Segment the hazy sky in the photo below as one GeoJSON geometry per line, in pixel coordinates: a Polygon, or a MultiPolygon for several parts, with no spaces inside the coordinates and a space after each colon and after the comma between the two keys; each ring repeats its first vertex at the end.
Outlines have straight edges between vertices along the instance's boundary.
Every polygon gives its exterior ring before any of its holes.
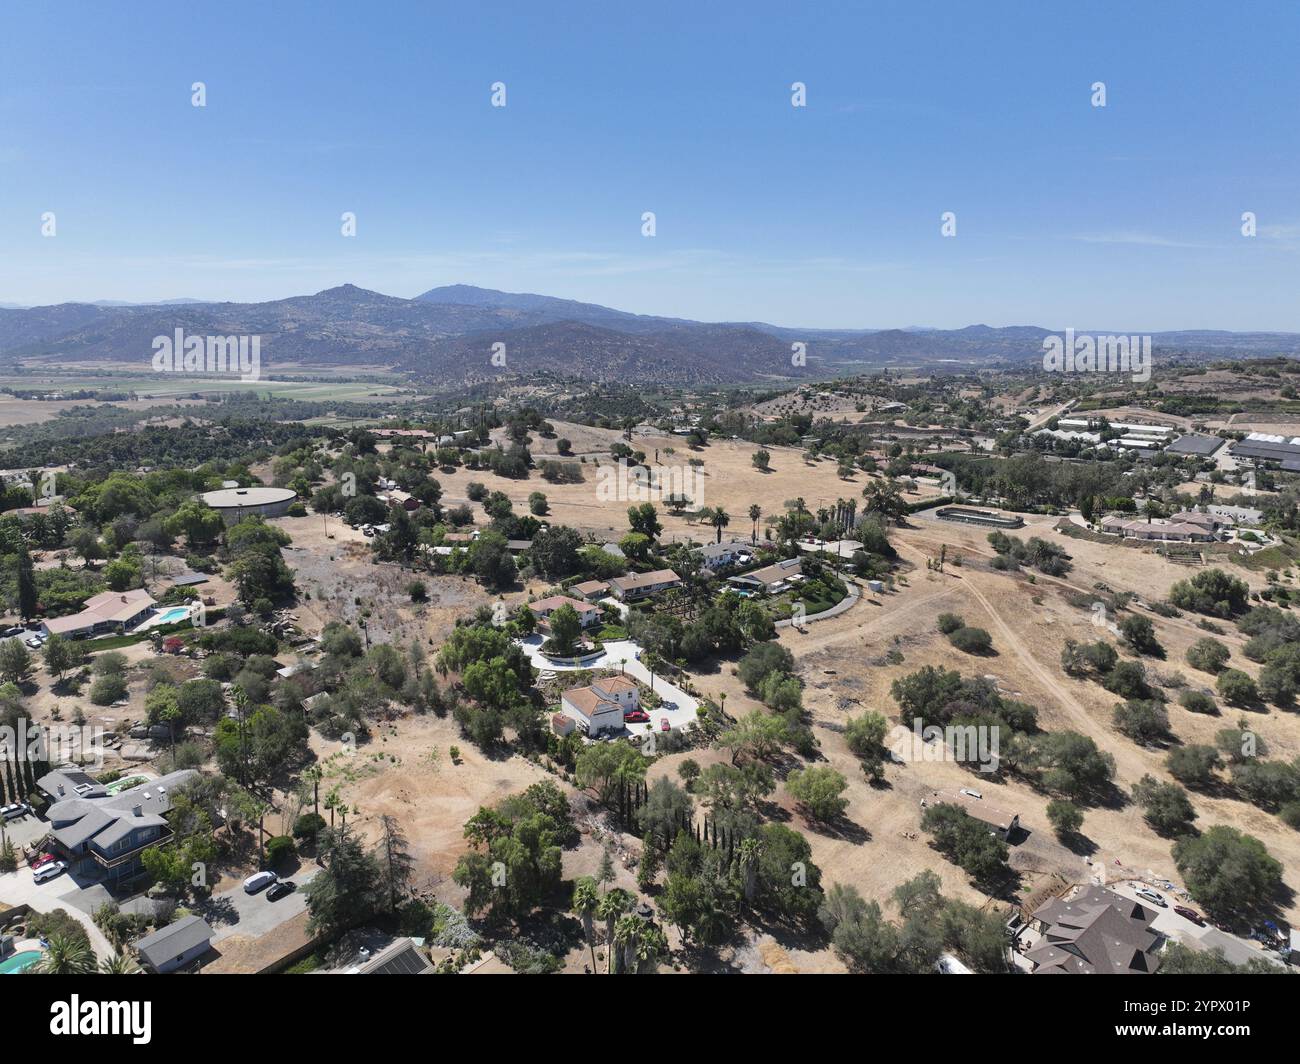
{"type": "Polygon", "coordinates": [[[349,282],[402,297],[453,282],[583,299],[643,313],[831,327],[1038,323],[1046,327],[1300,329],[1300,7],[1292,3],[734,3],[637,4],[633,15],[610,3],[168,3],[7,5],[0,14],[0,302],[31,304],[93,299],[274,299],[349,282]],[[790,106],[794,81],[807,83],[807,107],[790,106]],[[342,212],[356,212],[357,236],[340,235],[342,212]],[[1242,236],[1242,212],[1257,214],[1258,236],[1242,236]],[[191,106],[193,82],[206,83],[207,107],[191,106]],[[491,106],[491,84],[506,83],[506,107],[491,106]],[[941,237],[941,215],[956,213],[956,237],[941,237]],[[641,236],[644,211],[656,212],[657,235],[641,236]],[[1091,106],[1095,81],[1105,82],[1106,108],[1091,106]],[[41,236],[43,213],[53,211],[57,236],[41,236]]]}

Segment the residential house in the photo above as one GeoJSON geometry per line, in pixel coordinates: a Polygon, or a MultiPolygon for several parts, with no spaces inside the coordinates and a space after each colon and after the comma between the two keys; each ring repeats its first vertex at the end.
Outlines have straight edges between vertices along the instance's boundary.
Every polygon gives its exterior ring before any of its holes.
{"type": "Polygon", "coordinates": [[[176,971],[196,961],[209,951],[214,931],[200,916],[188,915],[136,941],[131,945],[145,971],[161,974],[176,971]]]}
{"type": "Polygon", "coordinates": [[[1214,530],[1201,521],[1173,521],[1161,519],[1145,520],[1130,520],[1115,516],[1109,516],[1103,519],[1101,526],[1103,532],[1118,535],[1124,538],[1152,541],[1183,542],[1213,542],[1218,538],[1214,530]]]}
{"type": "Polygon", "coordinates": [[[864,549],[864,545],[860,541],[849,539],[826,541],[818,539],[802,540],[795,545],[802,551],[809,553],[820,553],[836,558],[847,560],[851,559],[855,553],[864,549]]]}
{"type": "Polygon", "coordinates": [[[752,559],[754,548],[748,541],[733,540],[717,543],[706,544],[695,549],[694,553],[700,556],[702,566],[716,573],[737,564],[746,564],[752,559]]]}
{"type": "Polygon", "coordinates": [[[953,804],[964,810],[972,817],[986,824],[994,834],[1006,841],[1020,826],[1018,814],[1000,809],[967,793],[936,790],[928,798],[922,799],[922,807],[940,804],[953,804]]]}
{"type": "Polygon", "coordinates": [[[548,628],[551,614],[566,605],[571,606],[578,615],[581,625],[584,629],[600,622],[602,614],[601,608],[586,601],[562,595],[555,595],[529,603],[528,607],[538,619],[540,627],[548,628]]]}
{"type": "Polygon", "coordinates": [[[1241,525],[1258,525],[1263,519],[1263,513],[1260,509],[1230,505],[1223,505],[1211,503],[1206,506],[1207,512],[1223,518],[1230,524],[1241,525]]]}
{"type": "Polygon", "coordinates": [[[356,964],[341,970],[341,974],[380,974],[413,975],[434,974],[436,970],[412,938],[400,938],[367,958],[363,958],[356,964]]]}
{"type": "Polygon", "coordinates": [[[1216,514],[1194,510],[1187,510],[1173,514],[1169,521],[1173,523],[1184,523],[1193,524],[1212,532],[1231,526],[1233,522],[1216,514]]]}
{"type": "Polygon", "coordinates": [[[780,561],[760,569],[728,578],[728,582],[741,589],[775,593],[787,588],[792,577],[802,575],[802,559],[797,558],[780,561]]]}
{"type": "Polygon", "coordinates": [[[639,709],[639,691],[635,682],[625,676],[619,675],[594,681],[590,686],[569,689],[562,694],[561,712],[571,717],[588,736],[595,737],[603,733],[616,733],[624,729],[624,712],[639,709]]]}
{"type": "Polygon", "coordinates": [[[108,632],[123,634],[143,622],[156,606],[155,601],[145,589],[136,589],[125,592],[103,592],[88,599],[79,613],[70,616],[46,619],[41,627],[47,636],[56,634],[68,638],[81,638],[108,632]]]}
{"type": "Polygon", "coordinates": [[[676,573],[671,570],[657,570],[646,573],[629,574],[612,578],[608,581],[612,595],[624,601],[636,601],[664,591],[680,587],[682,582],[676,573]]]}
{"type": "Polygon", "coordinates": [[[590,602],[595,602],[609,593],[610,587],[607,582],[596,580],[589,580],[571,586],[568,590],[590,602]]]}
{"type": "Polygon", "coordinates": [[[1150,927],[1157,914],[1141,904],[1103,887],[1091,884],[1076,888],[1066,896],[1052,899],[1033,912],[1030,923],[1041,933],[1041,938],[1024,952],[1024,956],[1033,966],[1033,974],[1149,974],[1155,972],[1160,962],[1157,953],[1163,945],[1163,937],[1150,927]]]}
{"type": "Polygon", "coordinates": [[[48,839],[51,851],[68,865],[69,873],[76,877],[114,883],[132,878],[140,871],[140,855],[147,847],[170,843],[173,834],[163,815],[170,810],[174,791],[199,777],[195,770],[181,770],[113,794],[78,769],[57,769],[36,780],[37,789],[52,801],[45,813],[52,829],[48,839]]]}

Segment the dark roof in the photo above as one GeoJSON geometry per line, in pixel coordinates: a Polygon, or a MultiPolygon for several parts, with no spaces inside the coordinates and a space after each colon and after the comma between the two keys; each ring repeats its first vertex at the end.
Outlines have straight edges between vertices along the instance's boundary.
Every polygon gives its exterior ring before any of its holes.
{"type": "Polygon", "coordinates": [[[205,583],[209,581],[209,576],[201,573],[191,571],[187,571],[178,575],[173,581],[173,586],[190,586],[205,583]]]}
{"type": "Polygon", "coordinates": [[[158,967],[171,961],[197,946],[210,940],[215,932],[200,916],[188,915],[136,941],[133,945],[140,958],[152,967],[158,967]]]}
{"type": "Polygon", "coordinates": [[[1232,444],[1232,454],[1237,457],[1241,457],[1282,462],[1300,462],[1300,447],[1286,440],[1279,441],[1269,440],[1253,440],[1249,438],[1232,444]]]}
{"type": "Polygon", "coordinates": [[[1146,974],[1154,972],[1159,965],[1159,958],[1153,954],[1162,937],[1149,928],[1156,914],[1139,903],[1100,886],[1089,885],[1068,898],[1054,898],[1035,911],[1032,916],[1046,925],[1042,940],[1024,954],[1035,966],[1035,974],[1146,974]]]}
{"type": "Polygon", "coordinates": [[[1225,442],[1221,437],[1196,434],[1186,434],[1166,446],[1167,452],[1195,455],[1209,456],[1219,449],[1225,442]]]}
{"type": "Polygon", "coordinates": [[[432,970],[432,964],[418,951],[412,939],[401,939],[382,950],[357,970],[357,974],[399,974],[404,975],[423,974],[432,970]]]}

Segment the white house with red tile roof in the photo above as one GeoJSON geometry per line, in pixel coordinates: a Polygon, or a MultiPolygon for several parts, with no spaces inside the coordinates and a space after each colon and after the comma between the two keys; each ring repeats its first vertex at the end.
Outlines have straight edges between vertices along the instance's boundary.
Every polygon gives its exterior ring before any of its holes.
{"type": "Polygon", "coordinates": [[[577,613],[582,627],[586,628],[601,621],[602,609],[598,606],[588,602],[562,595],[555,595],[529,603],[528,607],[545,627],[552,613],[566,605],[571,606],[577,613]]]}
{"type": "Polygon", "coordinates": [[[561,699],[561,711],[574,720],[592,737],[608,732],[618,732],[624,728],[624,712],[639,709],[639,689],[634,681],[622,675],[598,679],[588,686],[570,689],[564,692],[561,699]]]}

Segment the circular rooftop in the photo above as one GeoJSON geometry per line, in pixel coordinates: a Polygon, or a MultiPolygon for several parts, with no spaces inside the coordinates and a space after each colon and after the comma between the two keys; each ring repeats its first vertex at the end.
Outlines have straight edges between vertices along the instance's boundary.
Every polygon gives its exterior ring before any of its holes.
{"type": "Polygon", "coordinates": [[[214,509],[236,509],[242,507],[256,507],[273,505],[288,502],[296,498],[296,492],[287,488],[263,487],[249,487],[247,488],[228,488],[204,493],[201,497],[205,504],[214,509]]]}

